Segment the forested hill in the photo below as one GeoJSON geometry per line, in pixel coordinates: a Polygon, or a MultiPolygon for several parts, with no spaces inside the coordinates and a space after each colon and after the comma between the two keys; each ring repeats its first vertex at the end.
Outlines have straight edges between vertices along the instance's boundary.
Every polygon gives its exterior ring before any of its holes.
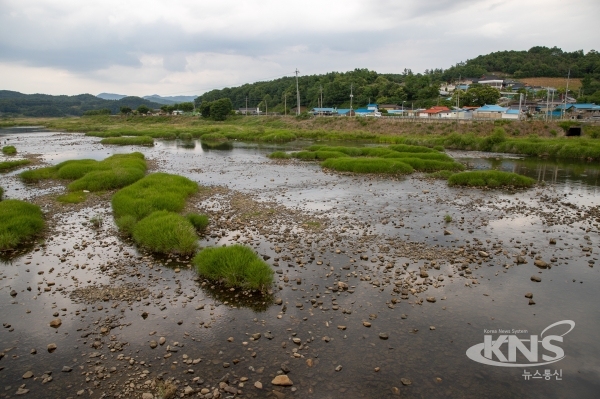
{"type": "Polygon", "coordinates": [[[570,52],[565,52],[556,47],[552,48],[536,46],[526,51],[501,51],[479,56],[450,68],[442,72],[442,79],[447,81],[458,78],[460,75],[470,77],[477,77],[483,74],[493,72],[507,74],[514,78],[541,77],[566,77],[570,69],[572,78],[583,78],[588,75],[596,79],[600,79],[600,53],[594,50],[585,53],[581,50],[570,52]]]}
{"type": "Polygon", "coordinates": [[[126,97],[119,100],[107,100],[99,98],[90,94],[84,94],[72,96],[61,95],[57,96],[41,94],[25,94],[13,91],[0,90],[0,116],[7,116],[53,117],[68,116],[81,116],[86,111],[94,110],[109,109],[112,114],[118,114],[121,107],[125,106],[134,109],[144,104],[150,108],[155,109],[160,108],[161,104],[152,102],[139,97],[126,97]]]}
{"type": "MultiPolygon", "coordinates": [[[[565,52],[558,48],[534,47],[527,51],[503,51],[480,56],[446,69],[435,69],[427,70],[422,74],[415,74],[406,69],[400,74],[380,74],[363,68],[344,73],[333,72],[321,75],[300,76],[299,81],[299,89],[301,96],[301,106],[318,107],[322,89],[324,107],[350,108],[350,87],[353,87],[353,107],[364,106],[369,102],[401,104],[405,101],[405,106],[426,107],[439,103],[438,89],[440,82],[450,82],[457,79],[461,76],[478,78],[485,74],[498,73],[514,78],[537,77],[562,77],[566,79],[570,67],[572,78],[584,78],[584,89],[582,94],[591,95],[599,90],[600,70],[600,53],[592,50],[584,54],[584,51],[565,52]]],[[[252,83],[237,87],[209,91],[196,99],[197,106],[203,101],[211,101],[225,97],[230,98],[235,108],[246,107],[246,97],[248,108],[260,107],[261,111],[284,112],[284,103],[289,110],[296,105],[296,85],[294,75],[270,81],[252,83]]]]}

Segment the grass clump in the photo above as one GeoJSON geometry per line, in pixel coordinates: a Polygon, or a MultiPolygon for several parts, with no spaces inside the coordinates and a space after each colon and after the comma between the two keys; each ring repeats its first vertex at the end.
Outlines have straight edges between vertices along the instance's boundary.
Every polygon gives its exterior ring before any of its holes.
{"type": "Polygon", "coordinates": [[[0,224],[0,251],[12,249],[41,232],[45,225],[42,212],[39,206],[18,200],[5,200],[0,202],[0,220],[3,220],[0,224]]]}
{"type": "Polygon", "coordinates": [[[493,188],[508,186],[523,188],[530,187],[535,183],[534,179],[514,173],[492,170],[486,171],[473,171],[458,173],[451,176],[448,180],[448,184],[452,186],[488,187],[493,188]]]}
{"type": "Polygon", "coordinates": [[[112,201],[113,210],[117,223],[120,218],[128,216],[132,217],[138,221],[156,211],[165,210],[172,212],[179,212],[183,209],[186,200],[188,196],[198,191],[198,184],[186,178],[181,176],[163,173],[155,173],[147,176],[131,185],[120,190],[113,196],[112,201]]]}
{"type": "Polygon", "coordinates": [[[207,248],[198,253],[193,259],[193,263],[198,273],[206,278],[219,281],[223,283],[227,286],[259,290],[263,291],[273,284],[273,272],[269,265],[261,259],[251,248],[241,245],[234,245],[229,247],[207,248]]]}
{"type": "Polygon", "coordinates": [[[204,231],[208,225],[209,223],[209,219],[207,215],[201,214],[191,213],[186,215],[186,217],[188,220],[194,227],[197,231],[204,231]]]}
{"type": "Polygon", "coordinates": [[[122,137],[111,137],[105,138],[100,141],[101,144],[116,145],[133,145],[150,146],[154,146],[154,138],[147,136],[124,136],[122,137]]]}
{"type": "Polygon", "coordinates": [[[167,253],[191,254],[197,249],[197,236],[193,225],[188,219],[176,213],[163,210],[152,213],[135,224],[132,230],[132,236],[135,242],[139,245],[147,248],[154,252],[169,254],[167,253]]]}
{"type": "Polygon", "coordinates": [[[291,155],[283,151],[277,151],[268,155],[269,158],[274,159],[290,159],[291,157],[291,155]]]}
{"type": "Polygon", "coordinates": [[[80,191],[84,190],[93,191],[100,191],[114,189],[123,187],[133,183],[144,177],[146,170],[146,164],[143,154],[137,152],[129,154],[117,154],[105,159],[102,161],[98,161],[87,159],[66,161],[54,166],[26,171],[19,175],[26,182],[34,182],[45,179],[56,179],[75,180],[67,186],[70,191],[80,191]]]}
{"type": "Polygon", "coordinates": [[[396,174],[409,174],[414,172],[414,169],[409,165],[401,161],[379,158],[331,158],[326,160],[322,163],[322,167],[338,171],[343,171],[357,173],[373,173],[396,174]]]}
{"type": "Polygon", "coordinates": [[[316,152],[310,151],[301,151],[293,153],[292,154],[293,157],[302,160],[315,160],[316,158],[316,152]]]}
{"type": "Polygon", "coordinates": [[[92,227],[97,229],[101,227],[103,223],[103,217],[100,215],[95,215],[95,216],[89,219],[89,221],[92,226],[92,227]]]}
{"type": "Polygon", "coordinates": [[[220,133],[208,133],[201,136],[201,141],[208,142],[224,142],[229,140],[227,137],[220,133]]]}
{"type": "Polygon", "coordinates": [[[15,169],[28,164],[31,162],[29,160],[23,159],[25,160],[6,161],[0,162],[0,172],[7,172],[13,169],[15,169]]]}
{"type": "Polygon", "coordinates": [[[447,214],[444,217],[444,221],[447,223],[453,222],[451,221],[453,220],[451,215],[447,214]]]}
{"type": "Polygon", "coordinates": [[[436,179],[444,180],[448,180],[451,176],[455,174],[456,173],[449,170],[441,170],[432,173],[428,173],[425,177],[436,179]]]}
{"type": "Polygon", "coordinates": [[[6,155],[13,155],[17,153],[17,151],[15,147],[11,145],[12,146],[6,146],[2,147],[2,153],[6,155]]]}
{"type": "Polygon", "coordinates": [[[86,193],[82,191],[78,191],[74,192],[70,192],[66,194],[57,197],[57,201],[61,202],[62,203],[71,203],[71,204],[84,202],[87,198],[87,193],[86,193]]]}

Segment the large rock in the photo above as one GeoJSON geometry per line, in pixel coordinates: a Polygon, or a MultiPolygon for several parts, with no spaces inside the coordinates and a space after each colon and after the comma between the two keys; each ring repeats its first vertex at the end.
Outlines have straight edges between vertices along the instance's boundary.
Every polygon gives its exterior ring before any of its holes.
{"type": "Polygon", "coordinates": [[[55,318],[49,323],[50,327],[57,328],[62,324],[62,320],[59,318],[55,318]]]}
{"type": "Polygon", "coordinates": [[[272,381],[273,386],[274,385],[281,386],[291,386],[294,384],[291,380],[287,375],[283,374],[284,375],[279,375],[275,377],[272,381]]]}

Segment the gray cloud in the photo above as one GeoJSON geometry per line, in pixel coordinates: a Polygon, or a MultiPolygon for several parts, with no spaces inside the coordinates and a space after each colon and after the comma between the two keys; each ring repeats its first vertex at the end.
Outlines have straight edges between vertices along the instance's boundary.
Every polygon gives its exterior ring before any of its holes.
{"type": "MultiPolygon", "coordinates": [[[[106,0],[102,3],[82,3],[76,0],[0,0],[0,67],[13,71],[16,64],[30,69],[43,68],[49,77],[52,70],[64,71],[81,85],[86,82],[95,87],[112,85],[132,90],[144,90],[154,84],[153,92],[183,90],[186,84],[212,87],[225,86],[279,74],[289,74],[297,67],[306,72],[316,73],[365,67],[383,72],[399,72],[408,67],[419,72],[426,68],[447,67],[478,55],[507,49],[524,50],[536,45],[558,46],[570,51],[582,48],[587,51],[597,45],[596,16],[600,14],[600,4],[593,0],[578,2],[577,7],[555,0],[525,2],[488,0],[474,2],[465,0],[399,1],[394,0],[352,1],[325,3],[308,0],[300,4],[272,0],[237,2],[226,0],[216,3],[183,0],[176,2],[106,0]],[[554,26],[572,26],[578,31],[573,35],[549,35],[554,26]]],[[[18,89],[15,85],[28,81],[25,76],[0,77],[0,88],[18,89]]],[[[72,83],[68,91],[91,91],[72,83]]]]}

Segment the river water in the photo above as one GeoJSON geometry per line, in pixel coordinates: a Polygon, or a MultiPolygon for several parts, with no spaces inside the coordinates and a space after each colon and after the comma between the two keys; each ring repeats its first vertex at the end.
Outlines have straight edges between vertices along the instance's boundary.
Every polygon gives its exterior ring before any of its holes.
{"type": "MultiPolygon", "coordinates": [[[[600,168],[597,164],[520,158],[503,154],[449,152],[458,160],[475,169],[498,168],[534,177],[540,184],[526,191],[480,190],[447,187],[446,182],[415,175],[398,179],[328,173],[314,163],[270,161],[265,155],[275,150],[298,150],[313,143],[295,142],[281,145],[232,142],[214,148],[198,142],[158,141],[153,148],[101,146],[98,138],[52,132],[0,133],[0,139],[18,147],[19,156],[36,154],[42,163],[53,164],[70,159],[103,159],[112,154],[139,151],[155,163],[154,170],[180,174],[216,191],[193,205],[212,216],[211,233],[201,239],[201,246],[231,244],[238,234],[278,271],[273,298],[252,297],[196,281],[187,259],[156,257],[142,252],[115,232],[108,195],[79,206],[55,206],[39,199],[66,191],[63,184],[23,185],[15,171],[0,176],[6,197],[38,202],[53,221],[45,239],[13,255],[4,255],[0,269],[0,353],[0,398],[12,398],[24,383],[25,397],[141,397],[143,392],[158,393],[151,381],[172,380],[182,395],[188,385],[198,397],[204,387],[212,394],[222,379],[239,392],[219,390],[223,397],[357,398],[413,397],[418,398],[524,398],[596,398],[600,389],[600,344],[596,338],[600,329],[598,254],[600,250],[598,199],[600,168]],[[522,340],[539,340],[537,362],[526,358],[518,349],[515,361],[499,362],[498,352],[493,352],[494,366],[469,359],[467,349],[484,342],[486,334],[496,341],[502,335],[515,335],[522,340]],[[85,302],[70,295],[74,290],[104,284],[116,287],[130,284],[150,290],[146,296],[85,302]],[[543,337],[567,333],[568,324],[557,325],[542,334],[548,325],[567,320],[574,322],[574,329],[552,343],[564,350],[564,359],[544,365],[533,365],[558,356],[541,343],[543,337]],[[293,382],[293,387],[272,386],[270,380],[284,371],[293,382]],[[229,229],[226,214],[246,217],[245,228],[229,229]],[[91,215],[103,215],[105,223],[99,231],[85,223],[91,215]],[[149,342],[165,336],[166,344],[151,350],[149,342]],[[57,330],[47,324],[57,316],[63,321],[57,330]],[[536,257],[551,267],[534,267],[536,257]],[[58,346],[51,354],[45,349],[50,342],[58,346]],[[347,290],[336,289],[339,281],[349,284],[347,290]],[[267,219],[260,204],[268,204],[267,219]],[[514,262],[518,254],[528,263],[514,262]],[[33,372],[33,378],[22,378],[27,371],[33,372]],[[533,293],[531,306],[525,293],[533,293]],[[284,306],[270,301],[280,298],[284,306]],[[429,277],[419,274],[426,267],[429,277]]],[[[506,343],[498,351],[509,357],[506,343]]],[[[521,341],[530,350],[532,341],[521,341]]]]}

